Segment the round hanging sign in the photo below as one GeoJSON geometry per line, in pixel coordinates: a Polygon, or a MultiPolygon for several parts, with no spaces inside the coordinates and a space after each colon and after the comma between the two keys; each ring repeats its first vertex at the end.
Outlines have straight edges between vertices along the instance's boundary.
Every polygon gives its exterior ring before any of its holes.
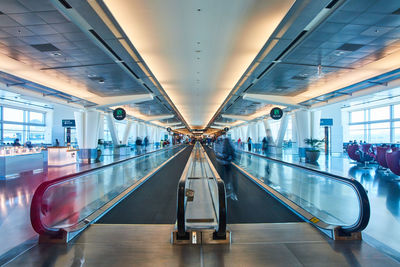
{"type": "Polygon", "coordinates": [[[113,117],[117,120],[124,120],[126,117],[126,111],[122,108],[118,108],[114,110],[113,113],[113,117]]]}
{"type": "Polygon", "coordinates": [[[224,129],[225,132],[228,132],[229,130],[228,126],[227,128],[226,126],[224,129]]]}
{"type": "Polygon", "coordinates": [[[169,127],[167,129],[168,132],[171,132],[172,129],[169,127]]]}
{"type": "Polygon", "coordinates": [[[283,114],[283,112],[281,108],[275,107],[270,111],[270,117],[275,120],[278,120],[282,118],[283,114]]]}

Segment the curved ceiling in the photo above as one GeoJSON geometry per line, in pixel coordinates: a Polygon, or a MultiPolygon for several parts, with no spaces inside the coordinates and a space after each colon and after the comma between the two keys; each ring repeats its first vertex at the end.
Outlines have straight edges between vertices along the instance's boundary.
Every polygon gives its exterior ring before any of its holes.
{"type": "Polygon", "coordinates": [[[103,0],[107,7],[159,81],[189,125],[194,128],[204,128],[242,75],[286,14],[295,0],[222,0],[218,1],[210,0],[201,1],[163,0],[146,1],[136,0],[103,0]]]}

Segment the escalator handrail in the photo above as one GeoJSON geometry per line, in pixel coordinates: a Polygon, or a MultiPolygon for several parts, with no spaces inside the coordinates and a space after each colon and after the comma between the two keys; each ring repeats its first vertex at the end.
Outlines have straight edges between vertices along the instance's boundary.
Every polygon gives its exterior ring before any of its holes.
{"type": "Polygon", "coordinates": [[[172,149],[181,146],[181,144],[178,145],[172,146],[167,148],[163,148],[146,153],[137,155],[117,161],[90,169],[85,170],[55,179],[41,183],[35,191],[32,200],[30,210],[30,216],[31,224],[34,230],[40,235],[44,235],[54,237],[58,237],[63,234],[65,230],[61,228],[54,228],[46,226],[42,221],[41,218],[43,200],[43,196],[48,188],[58,184],[62,184],[76,179],[83,175],[116,165],[130,160],[151,154],[166,149],[172,149]]]}
{"type": "Polygon", "coordinates": [[[193,159],[193,154],[191,153],[185,167],[180,179],[178,183],[177,196],[177,238],[180,239],[188,239],[189,237],[187,232],[186,231],[186,227],[185,223],[186,219],[185,217],[186,205],[186,186],[188,175],[189,168],[193,159]]]}
{"type": "Polygon", "coordinates": [[[296,168],[300,168],[305,170],[311,172],[317,173],[324,176],[328,176],[329,178],[343,182],[351,186],[357,194],[360,207],[360,213],[358,219],[354,224],[347,226],[337,226],[340,232],[347,234],[350,234],[354,232],[360,232],[366,228],[369,222],[370,216],[370,205],[369,201],[368,196],[364,187],[356,180],[351,178],[347,178],[337,175],[319,170],[314,169],[304,166],[293,163],[283,161],[278,159],[239,149],[237,150],[243,152],[273,161],[277,162],[281,164],[296,168]]]}
{"type": "Polygon", "coordinates": [[[227,221],[227,215],[226,194],[225,184],[224,182],[220,177],[219,175],[203,147],[203,152],[212,172],[213,172],[213,176],[216,181],[218,189],[219,214],[218,219],[219,217],[218,224],[218,228],[214,236],[214,237],[222,239],[226,239],[227,221]]]}
{"type": "MultiPolygon", "coordinates": [[[[214,234],[214,239],[226,239],[227,210],[226,205],[226,196],[225,185],[223,181],[218,174],[207,155],[207,154],[202,146],[203,153],[213,173],[213,178],[217,185],[218,193],[218,226],[214,234]]],[[[186,194],[187,174],[192,160],[193,154],[191,154],[180,179],[178,184],[177,201],[177,235],[178,239],[188,239],[189,237],[186,231],[185,221],[186,201],[186,194]]]]}

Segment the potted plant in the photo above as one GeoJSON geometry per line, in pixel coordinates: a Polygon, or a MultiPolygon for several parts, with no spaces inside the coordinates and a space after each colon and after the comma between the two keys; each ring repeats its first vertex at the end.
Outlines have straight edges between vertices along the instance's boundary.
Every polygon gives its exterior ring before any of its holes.
{"type": "Polygon", "coordinates": [[[322,140],[311,138],[308,138],[304,139],[305,144],[309,145],[309,148],[305,150],[306,154],[306,161],[313,163],[315,163],[318,159],[320,155],[320,148],[324,141],[322,140]]]}

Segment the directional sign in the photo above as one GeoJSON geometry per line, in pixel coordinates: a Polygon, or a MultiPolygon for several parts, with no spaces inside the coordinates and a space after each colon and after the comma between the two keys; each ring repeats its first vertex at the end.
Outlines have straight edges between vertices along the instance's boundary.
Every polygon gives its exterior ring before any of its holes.
{"type": "Polygon", "coordinates": [[[227,128],[226,126],[224,129],[225,132],[228,132],[229,130],[228,126],[227,128]]]}
{"type": "Polygon", "coordinates": [[[281,119],[283,115],[283,113],[282,109],[278,108],[279,107],[275,107],[270,111],[270,115],[272,119],[277,120],[281,119]]]}
{"type": "Polygon", "coordinates": [[[126,117],[126,111],[122,108],[118,108],[114,110],[113,113],[113,117],[117,120],[124,120],[126,117]]]}
{"type": "Polygon", "coordinates": [[[62,120],[62,127],[74,127],[76,126],[75,122],[76,121],[72,119],[70,120],[62,120]]]}
{"type": "Polygon", "coordinates": [[[320,126],[333,126],[333,119],[331,118],[321,118],[320,121],[320,126]]]}

